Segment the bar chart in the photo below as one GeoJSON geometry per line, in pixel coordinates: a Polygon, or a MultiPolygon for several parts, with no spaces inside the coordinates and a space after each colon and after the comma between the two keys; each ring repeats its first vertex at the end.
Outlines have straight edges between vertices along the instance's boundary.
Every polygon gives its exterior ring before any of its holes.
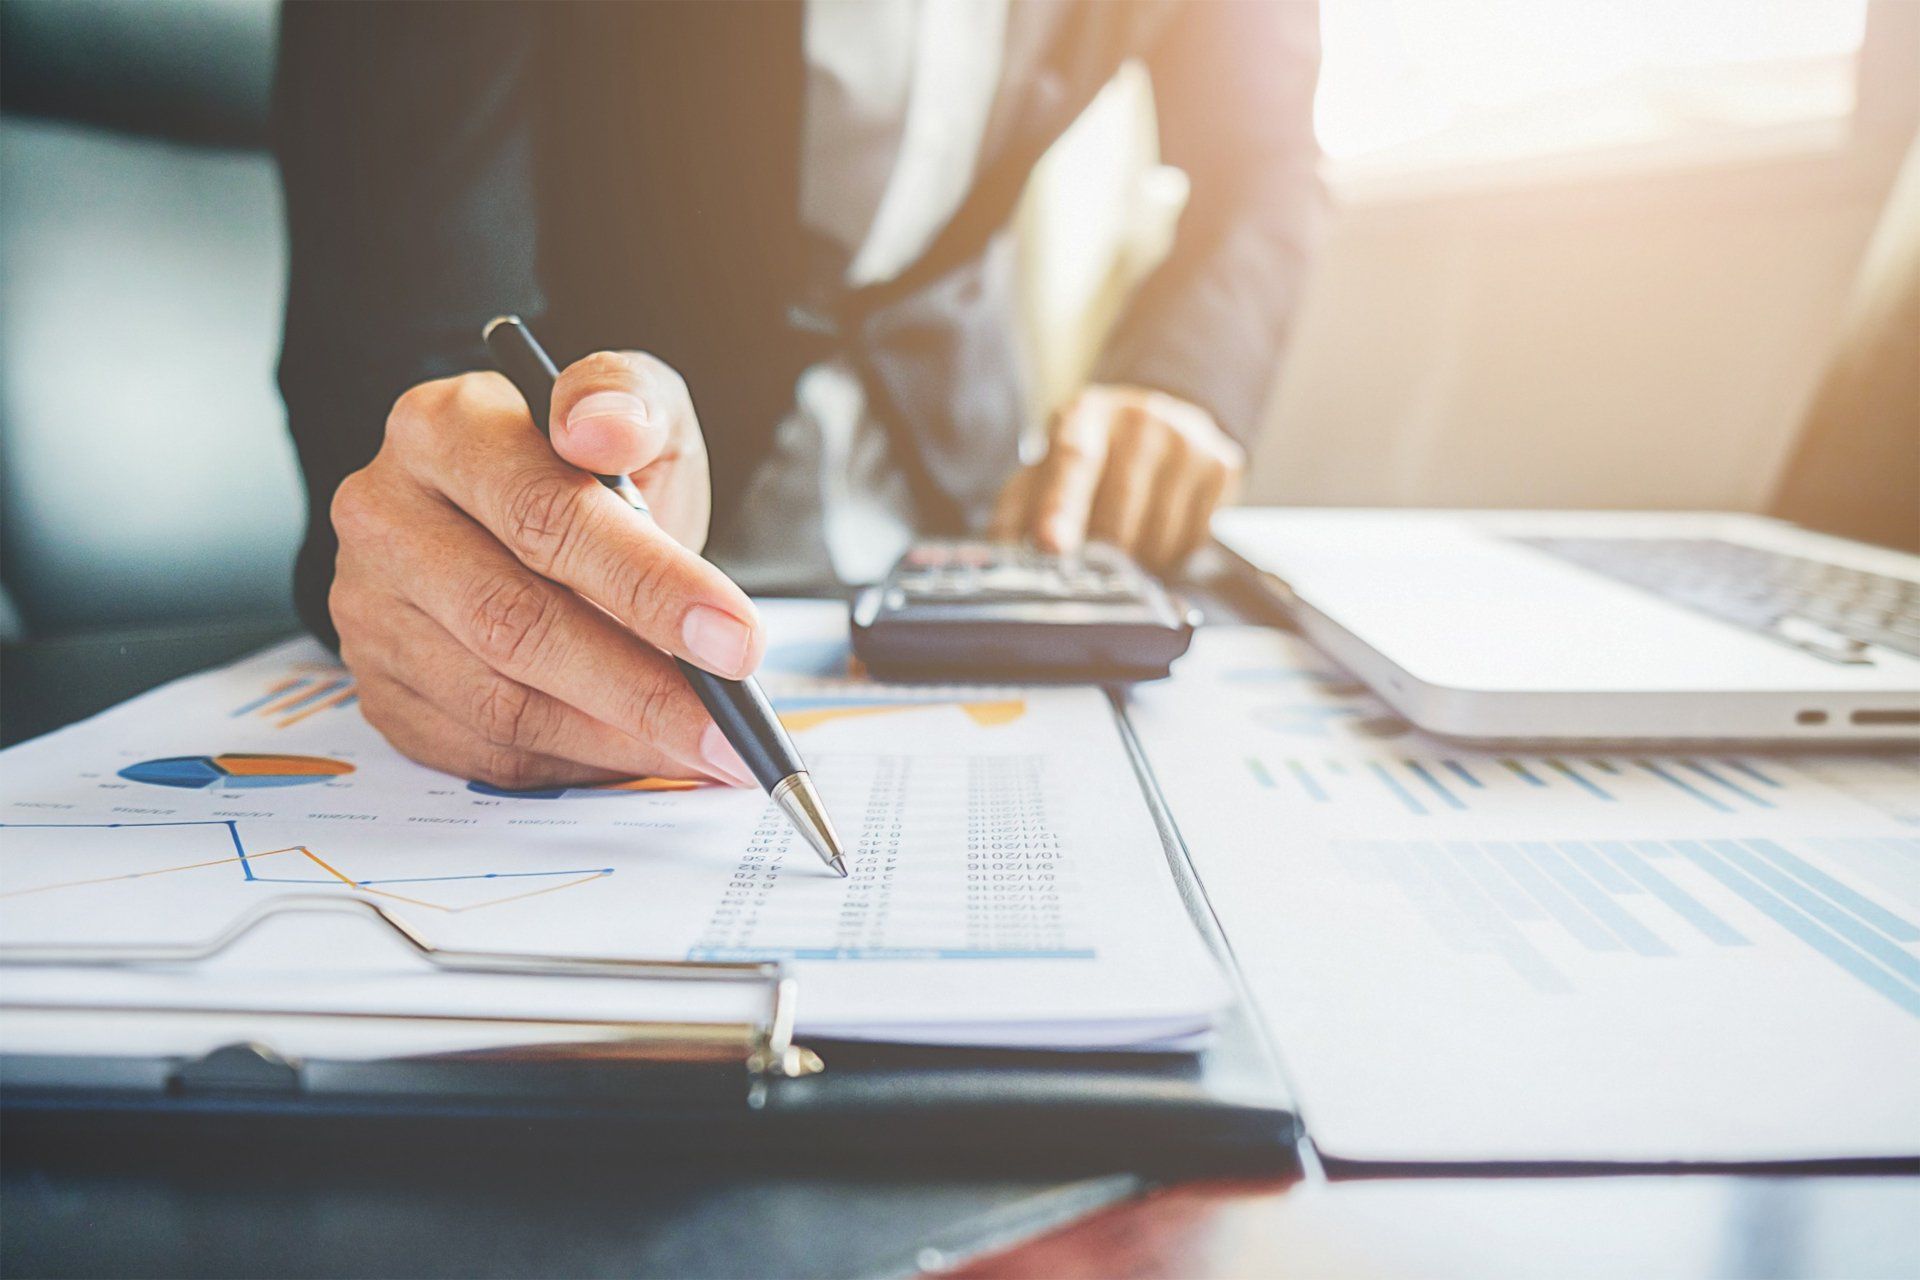
{"type": "Polygon", "coordinates": [[[355,681],[345,670],[335,667],[312,667],[275,679],[264,692],[232,709],[229,714],[232,719],[255,718],[270,722],[275,729],[290,728],[323,713],[351,708],[358,701],[355,681]]]}
{"type": "Polygon", "coordinates": [[[1737,839],[1474,841],[1348,841],[1335,844],[1336,854],[1355,878],[1389,884],[1456,950],[1499,957],[1519,977],[1541,993],[1570,993],[1578,984],[1563,956],[1610,957],[1676,965],[1723,948],[1801,949],[1916,1018],[1920,1014],[1920,839],[1871,838],[1792,841],[1752,837],[1737,839]]]}
{"type": "Polygon", "coordinates": [[[1791,775],[1762,761],[1728,757],[1564,756],[1487,756],[1463,753],[1449,756],[1322,754],[1248,755],[1243,763],[1259,787],[1324,806],[1377,803],[1416,817],[1503,806],[1514,793],[1554,793],[1556,801],[1616,805],[1654,791],[1712,813],[1732,814],[1773,810],[1792,785],[1791,775]]]}

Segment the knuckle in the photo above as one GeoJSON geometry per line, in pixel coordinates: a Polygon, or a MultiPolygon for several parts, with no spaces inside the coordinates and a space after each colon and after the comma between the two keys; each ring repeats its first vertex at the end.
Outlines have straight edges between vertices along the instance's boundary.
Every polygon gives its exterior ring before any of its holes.
{"type": "Polygon", "coordinates": [[[342,659],[350,668],[354,665],[347,657],[348,636],[357,634],[360,630],[364,615],[360,605],[361,592],[349,581],[344,581],[337,575],[329,590],[327,601],[328,613],[342,639],[342,659]]]}
{"type": "Polygon", "coordinates": [[[406,737],[407,725],[398,702],[385,681],[363,681],[356,689],[360,696],[358,704],[367,723],[391,744],[400,749],[400,741],[406,737]]]}
{"type": "Polygon", "coordinates": [[[1104,450],[1096,446],[1085,433],[1063,434],[1055,438],[1050,449],[1051,460],[1057,470],[1071,472],[1086,469],[1098,464],[1104,456],[1104,450]]]}
{"type": "Polygon", "coordinates": [[[348,474],[335,490],[329,509],[329,517],[336,533],[342,541],[356,540],[372,535],[378,520],[378,505],[372,492],[374,486],[364,469],[348,474]]]}
{"type": "Polygon", "coordinates": [[[636,380],[635,364],[626,354],[610,351],[597,351],[581,358],[565,371],[571,378],[593,386],[605,386],[609,384],[633,384],[636,380]]]}
{"type": "Polygon", "coordinates": [[[678,721],[675,693],[671,684],[662,678],[635,682],[626,696],[626,705],[621,708],[625,730],[646,742],[658,742],[665,738],[678,721]]]}
{"type": "Polygon", "coordinates": [[[525,753],[510,747],[495,745],[483,751],[471,771],[474,779],[502,789],[515,790],[525,789],[541,781],[535,761],[525,753]]]}
{"type": "Polygon", "coordinates": [[[628,352],[627,357],[631,368],[648,387],[661,395],[686,399],[689,394],[687,384],[678,370],[664,360],[648,352],[628,352]]]}
{"type": "Polygon", "coordinates": [[[479,655],[498,670],[524,669],[543,650],[557,614],[555,595],[542,582],[521,573],[511,572],[498,575],[484,584],[475,595],[469,626],[479,655]]]}
{"type": "Polygon", "coordinates": [[[1165,425],[1161,419],[1139,404],[1128,404],[1122,408],[1116,419],[1115,432],[1116,438],[1125,442],[1135,448],[1154,445],[1162,441],[1166,433],[1165,425]]]}
{"type": "Polygon", "coordinates": [[[442,385],[444,395],[439,407],[443,415],[449,415],[465,420],[495,411],[500,406],[501,392],[507,388],[503,376],[494,372],[465,374],[446,380],[442,385]]]}
{"type": "Polygon", "coordinates": [[[522,560],[543,571],[557,564],[574,540],[585,511],[585,489],[592,483],[583,476],[544,474],[513,485],[504,505],[505,536],[522,560]]]}
{"type": "Polygon", "coordinates": [[[402,393],[395,401],[389,413],[386,424],[386,438],[404,446],[414,444],[429,436],[436,422],[442,417],[447,406],[450,388],[446,379],[414,385],[402,393]]]}
{"type": "Polygon", "coordinates": [[[398,738],[401,726],[388,698],[382,693],[372,690],[363,690],[359,702],[363,717],[369,725],[389,743],[399,749],[398,738]]]}
{"type": "Polygon", "coordinates": [[[488,743],[497,746],[510,746],[520,742],[527,729],[533,702],[532,692],[528,687],[507,679],[492,678],[482,681],[474,696],[469,718],[472,725],[488,743]]]}
{"type": "Polygon", "coordinates": [[[616,615],[630,625],[644,626],[664,613],[671,582],[672,566],[668,555],[659,549],[630,558],[625,565],[613,604],[616,615]]]}

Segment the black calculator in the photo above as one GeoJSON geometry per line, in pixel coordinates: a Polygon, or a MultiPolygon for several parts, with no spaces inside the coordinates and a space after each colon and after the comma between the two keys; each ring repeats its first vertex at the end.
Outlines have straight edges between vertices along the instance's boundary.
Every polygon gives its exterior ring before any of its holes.
{"type": "Polygon", "coordinates": [[[884,679],[948,679],[1134,681],[1163,677],[1189,645],[1196,617],[1158,582],[1122,552],[1097,542],[1072,555],[1052,555],[1023,544],[965,540],[917,542],[896,564],[884,581],[864,590],[852,611],[852,648],[871,674],[884,679]]]}

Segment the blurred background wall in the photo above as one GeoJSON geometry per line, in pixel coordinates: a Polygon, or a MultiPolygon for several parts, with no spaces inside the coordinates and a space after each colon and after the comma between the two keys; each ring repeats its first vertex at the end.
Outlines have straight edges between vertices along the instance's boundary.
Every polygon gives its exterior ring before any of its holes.
{"type": "Polygon", "coordinates": [[[289,567],[305,511],[274,379],[285,271],[278,182],[265,145],[277,6],[267,0],[7,0],[0,11],[0,598],[11,598],[16,629],[41,634],[161,619],[290,613],[289,567]]]}
{"type": "MultiPolygon", "coordinates": [[[[1326,231],[1292,347],[1280,371],[1246,500],[1297,504],[1765,508],[1834,342],[1860,257],[1912,135],[1920,99],[1920,5],[1904,0],[1675,0],[1671,2],[1322,0],[1324,60],[1318,115],[1329,195],[1326,231]]],[[[1123,81],[1047,162],[1025,209],[1036,296],[1032,318],[1051,403],[1075,384],[1126,281],[1146,265],[1164,233],[1156,220],[1177,199],[1137,131],[1145,80],[1123,81]]]]}
{"type": "MultiPolygon", "coordinates": [[[[1250,499],[1293,503],[1766,507],[1837,332],[1862,251],[1920,112],[1920,3],[1888,0],[1323,0],[1324,65],[1317,121],[1327,154],[1328,216],[1319,258],[1257,453],[1250,499]]],[[[304,514],[273,381],[284,268],[278,189],[264,145],[276,7],[274,0],[7,0],[0,4],[0,634],[46,634],[144,621],[287,612],[287,571],[304,514]]],[[[1151,266],[1177,221],[1185,180],[1155,157],[1150,85],[1130,68],[1042,165],[1021,212],[1039,411],[1075,386],[1129,283],[1151,266]]]]}

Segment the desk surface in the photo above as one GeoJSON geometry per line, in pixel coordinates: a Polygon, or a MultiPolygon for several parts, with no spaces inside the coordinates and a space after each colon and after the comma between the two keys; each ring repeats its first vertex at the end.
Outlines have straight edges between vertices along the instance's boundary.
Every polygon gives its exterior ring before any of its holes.
{"type": "MultiPolygon", "coordinates": [[[[1920,1275],[1920,1179],[1496,1179],[1192,1186],[1152,1190],[1125,1173],[1067,1183],[1019,1170],[935,1177],[862,1170],[800,1175],[754,1170],[741,1158],[690,1170],[656,1167],[647,1155],[568,1150],[527,1131],[459,1152],[333,1149],[286,1152],[248,1146],[187,1150],[113,1137],[78,1142],[14,1125],[0,1133],[0,1274],[869,1276],[937,1269],[978,1277],[1183,1276],[1267,1274],[1292,1267],[1313,1274],[1920,1275]]],[[[287,630],[284,622],[35,642],[0,653],[0,736],[9,744],[93,712],[156,683],[254,649],[287,630]]],[[[1213,604],[1212,616],[1245,617],[1231,602],[1213,604]]]]}
{"type": "Polygon", "coordinates": [[[1602,1277],[1911,1277],[1920,1274],[1920,1179],[1905,1177],[1638,1177],[1433,1179],[1301,1185],[1195,1184],[1151,1191],[1021,1247],[974,1260],[946,1273],[972,1280],[1086,1280],[1123,1275],[1135,1280],[1282,1275],[1385,1278],[1602,1277]]]}

